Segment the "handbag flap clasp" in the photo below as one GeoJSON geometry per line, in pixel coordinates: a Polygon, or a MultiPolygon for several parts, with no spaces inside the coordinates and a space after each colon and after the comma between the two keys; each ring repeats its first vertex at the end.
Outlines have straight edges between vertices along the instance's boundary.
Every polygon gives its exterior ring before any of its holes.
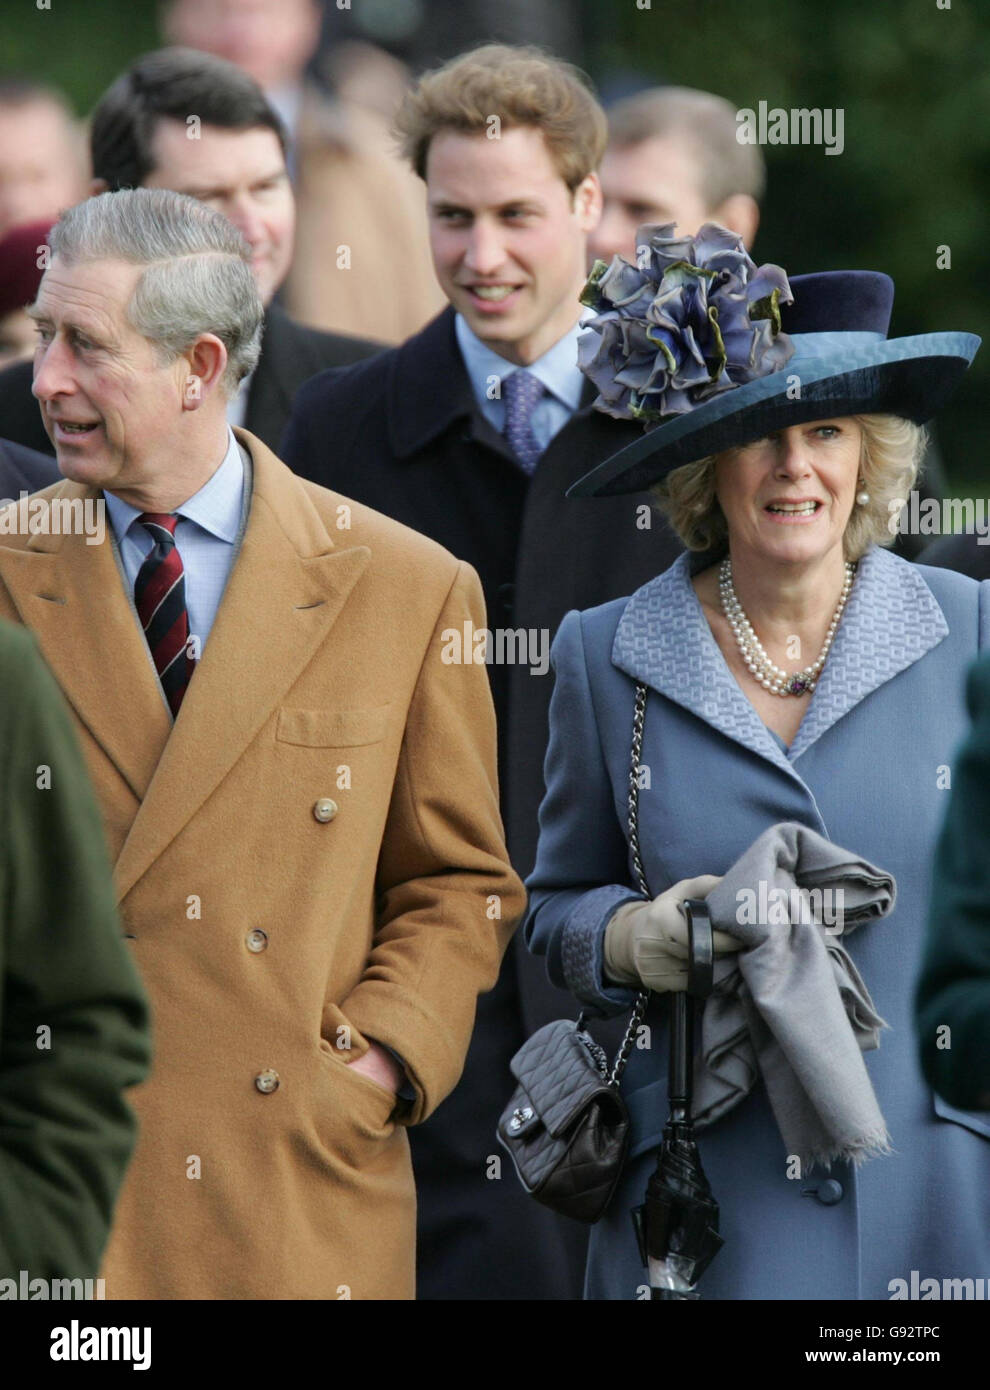
{"type": "Polygon", "coordinates": [[[516,1106],[506,1125],[506,1132],[511,1136],[523,1135],[540,1122],[554,1139],[565,1133],[575,1118],[598,1095],[611,1096],[612,1092],[572,1020],[557,1020],[539,1029],[515,1055],[510,1064],[511,1070],[525,1093],[528,1102],[516,1106]]]}

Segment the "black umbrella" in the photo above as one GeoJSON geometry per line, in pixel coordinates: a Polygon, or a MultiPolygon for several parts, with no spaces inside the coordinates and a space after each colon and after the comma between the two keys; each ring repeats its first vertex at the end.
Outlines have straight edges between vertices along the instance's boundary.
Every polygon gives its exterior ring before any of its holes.
{"type": "Polygon", "coordinates": [[[687,992],[675,992],[671,1000],[669,1079],[669,1113],[655,1171],[649,1181],[644,1205],[633,1210],[633,1218],[643,1263],[649,1270],[652,1300],[687,1300],[700,1298],[694,1287],[724,1242],[718,1233],[719,1211],[700,1161],[691,1119],[695,1000],[708,996],[713,984],[713,945],[711,923],[704,901],[690,900],[683,903],[688,925],[689,960],[687,992]]]}

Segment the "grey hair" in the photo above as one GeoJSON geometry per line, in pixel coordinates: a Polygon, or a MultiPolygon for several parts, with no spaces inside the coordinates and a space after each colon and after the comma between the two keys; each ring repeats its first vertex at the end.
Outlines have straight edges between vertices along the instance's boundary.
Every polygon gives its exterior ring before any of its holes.
{"type": "MultiPolygon", "coordinates": [[[[860,476],[870,500],[866,505],[853,507],[843,538],[845,559],[856,561],[873,545],[891,546],[897,538],[897,525],[891,525],[915,483],[928,438],[924,428],[900,417],[882,414],[853,415],[862,430],[860,476]]],[[[697,551],[720,550],[728,544],[728,528],[715,492],[716,456],[709,456],[673,470],[650,490],[659,510],[666,516],[687,549],[697,551]]]]}
{"type": "Polygon", "coordinates": [[[223,215],[191,197],[167,190],[142,188],[105,193],[86,200],[64,212],[50,233],[51,254],[69,265],[110,258],[145,267],[127,307],[127,317],[135,329],[153,343],[163,362],[173,361],[203,333],[215,334],[224,344],[229,358],[220,384],[228,398],[236,392],[239,382],[256,367],[260,351],[264,311],[250,267],[250,249],[238,231],[223,215]]]}

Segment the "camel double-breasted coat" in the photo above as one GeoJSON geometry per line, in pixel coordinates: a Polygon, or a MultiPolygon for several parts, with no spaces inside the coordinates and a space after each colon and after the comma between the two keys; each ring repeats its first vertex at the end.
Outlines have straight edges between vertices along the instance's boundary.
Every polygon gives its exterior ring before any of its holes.
{"type": "MultiPolygon", "coordinates": [[[[254,463],[250,513],[219,610],[174,727],[116,559],[109,518],[103,543],[90,545],[81,534],[0,536],[0,614],[31,627],[74,712],[109,839],[122,918],[153,1008],[153,1077],[133,1094],[141,1129],[103,1269],[109,1298],[406,1298],[414,1295],[415,1193],[404,1124],[422,1121],[455,1085],[467,1050],[478,992],[490,988],[524,900],[521,885],[507,863],[497,802],[494,717],[484,665],[446,663],[444,630],[486,624],[476,574],[431,541],[376,513],[296,477],[251,434],[236,431],[254,463]],[[395,1119],[391,1094],[346,1065],[372,1038],[400,1053],[416,1095],[408,1113],[395,1119]]],[[[38,495],[49,500],[97,495],[65,480],[38,495]]]]}

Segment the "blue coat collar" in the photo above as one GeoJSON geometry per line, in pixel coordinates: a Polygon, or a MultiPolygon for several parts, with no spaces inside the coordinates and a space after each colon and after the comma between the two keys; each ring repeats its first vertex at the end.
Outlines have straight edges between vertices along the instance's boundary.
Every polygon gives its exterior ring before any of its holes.
{"type": "Polygon", "coordinates": [[[917,568],[880,548],[872,548],[860,561],[855,583],[826,665],[789,752],[785,753],[772,737],[730,672],[709,627],[690,582],[691,555],[683,553],[668,570],[637,590],[627,603],[617,629],[612,652],[613,665],[692,712],[736,742],[793,773],[793,762],[855,705],[939,644],[950,631],[943,612],[917,568]]]}

